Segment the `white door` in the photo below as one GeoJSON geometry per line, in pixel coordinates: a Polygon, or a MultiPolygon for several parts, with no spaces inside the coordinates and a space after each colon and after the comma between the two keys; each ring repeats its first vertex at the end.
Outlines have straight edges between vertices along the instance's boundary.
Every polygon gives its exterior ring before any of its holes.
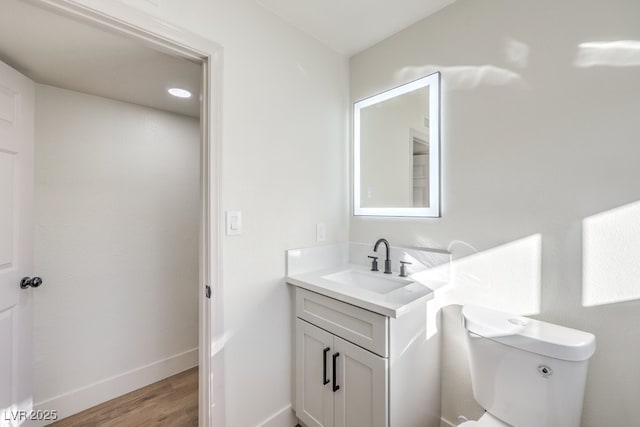
{"type": "Polygon", "coordinates": [[[0,427],[15,426],[24,423],[24,417],[18,411],[29,411],[32,407],[31,372],[31,289],[21,289],[19,285],[21,278],[32,274],[32,248],[33,154],[34,83],[0,61],[0,427]]]}
{"type": "Polygon", "coordinates": [[[308,427],[332,427],[334,423],[334,398],[332,377],[333,373],[332,365],[333,357],[333,335],[300,319],[296,319],[296,415],[308,427]]]}
{"type": "Polygon", "coordinates": [[[334,351],[340,354],[337,363],[337,374],[339,390],[335,394],[335,427],[388,427],[388,374],[388,360],[378,356],[338,337],[334,337],[334,351]]]}

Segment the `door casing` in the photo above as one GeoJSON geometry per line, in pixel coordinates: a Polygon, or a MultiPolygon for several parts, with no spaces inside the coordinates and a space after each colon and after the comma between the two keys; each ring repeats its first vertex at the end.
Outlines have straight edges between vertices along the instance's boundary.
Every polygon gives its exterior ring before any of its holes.
{"type": "Polygon", "coordinates": [[[200,160],[201,178],[199,314],[199,427],[220,426],[225,426],[224,401],[223,362],[221,343],[224,332],[222,320],[223,306],[222,294],[221,197],[222,143],[221,139],[222,75],[222,46],[195,34],[160,20],[134,8],[112,0],[26,0],[31,4],[86,23],[115,32],[129,39],[172,55],[202,63],[202,94],[200,118],[201,136],[200,160]],[[207,285],[211,288],[211,297],[207,299],[207,285]]]}

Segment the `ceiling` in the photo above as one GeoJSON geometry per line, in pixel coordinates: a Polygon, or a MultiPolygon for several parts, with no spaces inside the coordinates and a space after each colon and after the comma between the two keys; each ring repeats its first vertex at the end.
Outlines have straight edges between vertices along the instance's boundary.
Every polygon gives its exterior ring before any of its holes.
{"type": "Polygon", "coordinates": [[[434,13],[456,0],[295,0],[254,0],[259,4],[299,29],[307,33],[339,53],[351,56],[375,44],[434,13]]]}
{"type": "Polygon", "coordinates": [[[157,51],[115,34],[53,13],[19,0],[1,0],[0,11],[0,59],[36,82],[195,117],[199,117],[200,104],[201,64],[157,51]],[[179,87],[190,90],[194,96],[188,99],[181,99],[170,96],[167,92],[168,87],[179,87]]]}
{"type": "MultiPolygon", "coordinates": [[[[21,0],[0,0],[0,59],[36,82],[199,118],[200,104],[201,64],[154,50],[116,34],[42,9],[21,0]],[[192,98],[186,100],[168,96],[168,87],[181,87],[193,92],[192,98]]],[[[326,0],[254,0],[259,4],[301,30],[309,34],[337,52],[350,56],[367,48],[450,4],[456,0],[326,0]]]]}

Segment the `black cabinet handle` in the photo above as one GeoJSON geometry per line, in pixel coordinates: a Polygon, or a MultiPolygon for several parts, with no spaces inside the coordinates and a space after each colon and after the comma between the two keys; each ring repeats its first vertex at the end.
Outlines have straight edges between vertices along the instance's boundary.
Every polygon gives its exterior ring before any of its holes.
{"type": "Polygon", "coordinates": [[[327,377],[327,353],[329,352],[330,348],[328,347],[323,350],[323,385],[327,385],[330,381],[327,377]]]}
{"type": "Polygon", "coordinates": [[[339,391],[340,387],[337,383],[337,359],[340,355],[339,351],[338,353],[333,354],[333,373],[332,371],[333,379],[333,392],[339,391]]]}

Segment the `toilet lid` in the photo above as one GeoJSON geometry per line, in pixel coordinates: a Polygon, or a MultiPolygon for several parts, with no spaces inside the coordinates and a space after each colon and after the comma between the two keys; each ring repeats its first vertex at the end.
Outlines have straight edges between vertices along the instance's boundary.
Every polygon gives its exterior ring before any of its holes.
{"type": "Polygon", "coordinates": [[[549,357],[569,361],[583,361],[589,359],[595,351],[595,338],[593,334],[537,320],[479,306],[465,305],[462,310],[463,324],[468,331],[475,334],[512,347],[549,357]]]}

